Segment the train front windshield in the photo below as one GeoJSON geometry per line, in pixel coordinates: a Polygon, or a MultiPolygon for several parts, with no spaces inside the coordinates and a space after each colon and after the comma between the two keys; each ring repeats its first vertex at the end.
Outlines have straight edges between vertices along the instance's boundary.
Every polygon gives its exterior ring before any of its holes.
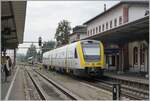
{"type": "Polygon", "coordinates": [[[89,62],[92,61],[99,61],[100,59],[100,48],[99,44],[86,44],[82,45],[84,57],[85,61],[89,62]]]}

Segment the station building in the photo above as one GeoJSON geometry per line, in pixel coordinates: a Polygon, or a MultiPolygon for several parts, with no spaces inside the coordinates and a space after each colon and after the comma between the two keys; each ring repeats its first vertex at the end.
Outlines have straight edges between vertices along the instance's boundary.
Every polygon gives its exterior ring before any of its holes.
{"type": "Polygon", "coordinates": [[[73,31],[69,36],[69,43],[71,43],[85,38],[86,36],[87,38],[87,27],[84,25],[77,25],[79,26],[75,26],[73,29],[73,31]]]}
{"type": "Polygon", "coordinates": [[[149,70],[149,56],[148,58],[149,50],[149,3],[148,1],[122,1],[120,2],[109,9],[103,12],[95,17],[89,20],[84,23],[87,27],[87,37],[84,39],[94,39],[102,41],[104,43],[105,51],[105,61],[106,65],[105,66],[110,70],[112,70],[124,72],[128,71],[133,72],[142,72],[147,74],[149,70]]]}
{"type": "Polygon", "coordinates": [[[1,4],[1,56],[5,56],[6,55],[10,56],[11,59],[14,65],[15,65],[16,59],[16,51],[18,47],[19,44],[23,43],[24,30],[25,24],[26,10],[26,6],[27,2],[25,1],[2,1],[1,4]]]}
{"type": "MultiPolygon", "coordinates": [[[[149,3],[150,2],[142,0],[144,1],[120,1],[119,3],[108,9],[104,8],[104,12],[103,12],[95,17],[85,22],[83,25],[85,25],[87,30],[87,34],[82,39],[92,39],[99,40],[103,42],[105,50],[105,67],[109,70],[113,70],[120,73],[129,72],[141,73],[145,75],[147,75],[149,70],[149,3]]],[[[73,42],[81,39],[82,38],[75,38],[81,33],[75,33],[75,30],[70,37],[70,42],[73,42]]]]}

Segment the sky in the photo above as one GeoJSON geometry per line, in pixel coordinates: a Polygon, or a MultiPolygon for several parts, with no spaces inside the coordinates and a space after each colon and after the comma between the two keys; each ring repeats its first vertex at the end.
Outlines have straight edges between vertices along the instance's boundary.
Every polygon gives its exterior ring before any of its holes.
{"type": "MultiPolygon", "coordinates": [[[[106,4],[106,9],[107,9],[120,2],[118,1],[27,1],[26,16],[25,22],[24,37],[24,41],[31,41],[36,42],[38,41],[38,37],[41,36],[43,41],[46,41],[55,40],[54,38],[56,30],[57,27],[59,22],[63,20],[67,20],[70,22],[71,28],[72,28],[78,25],[82,25],[85,22],[96,16],[104,11],[104,4],[106,4]]],[[[26,54],[27,49],[19,48],[17,51],[17,53],[21,53],[26,54]]],[[[28,43],[22,43],[24,44],[20,44],[19,47],[28,47],[31,45],[28,43]]],[[[38,48],[38,44],[34,44],[37,46],[38,48]]]]}

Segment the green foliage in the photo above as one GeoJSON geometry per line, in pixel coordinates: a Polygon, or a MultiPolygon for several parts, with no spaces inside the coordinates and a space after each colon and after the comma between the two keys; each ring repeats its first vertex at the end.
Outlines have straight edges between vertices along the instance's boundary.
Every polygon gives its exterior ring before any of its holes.
{"type": "Polygon", "coordinates": [[[31,44],[30,48],[28,48],[26,56],[26,60],[27,59],[30,57],[36,58],[37,52],[36,50],[36,46],[32,44],[31,44]]]}
{"type": "Polygon", "coordinates": [[[50,50],[54,49],[56,42],[54,41],[47,41],[49,42],[44,42],[42,48],[42,53],[46,52],[50,50]]]}
{"type": "Polygon", "coordinates": [[[54,49],[55,45],[56,42],[54,41],[49,41],[47,42],[43,42],[42,50],[42,54],[40,51],[38,51],[37,56],[37,60],[38,62],[42,62],[42,55],[43,53],[48,51],[54,49]]]}
{"type": "Polygon", "coordinates": [[[42,62],[42,55],[40,51],[38,51],[37,56],[37,60],[38,62],[42,62]]]}
{"type": "Polygon", "coordinates": [[[56,28],[55,38],[57,41],[57,46],[59,46],[64,45],[69,43],[69,35],[71,30],[70,23],[66,20],[64,20],[58,23],[58,25],[57,30],[56,28]]]}
{"type": "Polygon", "coordinates": [[[25,62],[26,60],[26,56],[24,54],[18,53],[16,55],[16,60],[19,62],[25,62]]]}

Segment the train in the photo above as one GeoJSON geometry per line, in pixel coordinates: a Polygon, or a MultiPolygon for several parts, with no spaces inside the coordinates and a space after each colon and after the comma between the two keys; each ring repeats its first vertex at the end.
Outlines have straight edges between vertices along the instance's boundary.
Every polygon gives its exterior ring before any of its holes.
{"type": "Polygon", "coordinates": [[[93,40],[82,40],[80,41],[79,41],[63,46],[59,48],[54,49],[44,53],[43,56],[42,63],[44,67],[65,73],[67,73],[79,76],[101,76],[103,75],[104,65],[104,49],[103,45],[101,41],[93,40]]]}
{"type": "Polygon", "coordinates": [[[33,64],[34,60],[33,62],[33,57],[29,57],[27,60],[27,61],[29,64],[33,64]]]}

